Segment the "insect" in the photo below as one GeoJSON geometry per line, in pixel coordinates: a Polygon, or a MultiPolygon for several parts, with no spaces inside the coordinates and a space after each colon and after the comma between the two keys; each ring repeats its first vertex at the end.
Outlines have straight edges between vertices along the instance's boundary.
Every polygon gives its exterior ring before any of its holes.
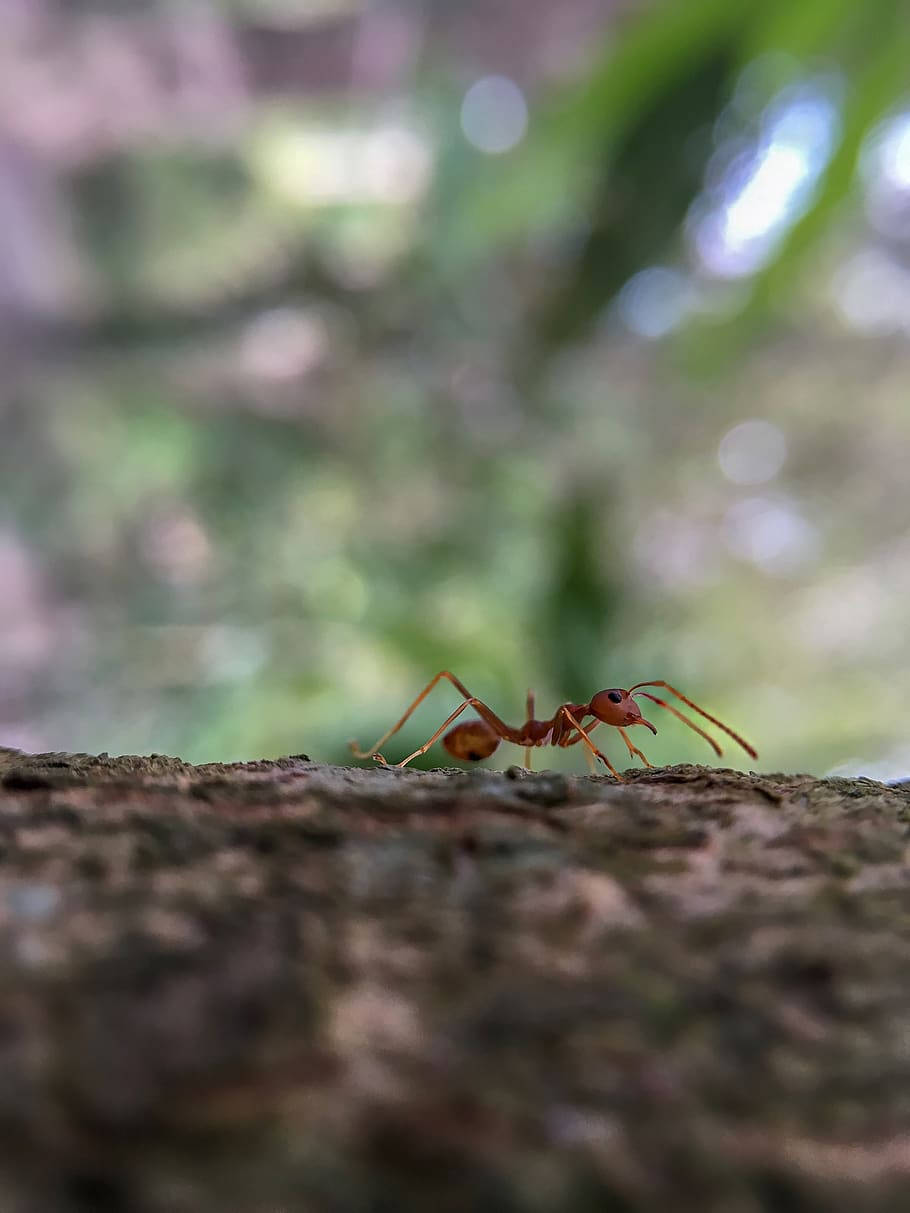
{"type": "Polygon", "coordinates": [[[447,679],[463,697],[463,701],[421,747],[395,765],[402,768],[428,750],[440,737],[447,752],[460,760],[479,761],[492,755],[503,740],[524,748],[524,766],[530,769],[531,749],[549,745],[563,747],[584,743],[590,767],[599,758],[619,781],[622,777],[607,757],[591,740],[590,733],[602,722],[618,729],[631,757],[638,756],[646,767],[653,766],[630,739],[625,729],[640,724],[657,734],[656,726],[643,717],[634,696],[643,697],[666,709],[707,741],[720,757],[722,748],[713,737],[676,707],[644,688],[663,688],[729,736],[754,759],[758,756],[756,750],[738,734],[664,680],[641,682],[628,689],[615,688],[598,691],[587,704],[563,703],[549,720],[534,719],[534,694],[529,692],[527,698],[527,718],[519,728],[508,725],[482,701],[472,695],[458,678],[444,669],[431,680],[397,722],[368,750],[362,751],[355,740],[349,744],[356,758],[370,758],[389,766],[379,750],[403,725],[441,679],[447,679]],[[469,706],[480,716],[450,727],[469,706]],[[588,715],[595,718],[589,725],[583,724],[588,715]]]}

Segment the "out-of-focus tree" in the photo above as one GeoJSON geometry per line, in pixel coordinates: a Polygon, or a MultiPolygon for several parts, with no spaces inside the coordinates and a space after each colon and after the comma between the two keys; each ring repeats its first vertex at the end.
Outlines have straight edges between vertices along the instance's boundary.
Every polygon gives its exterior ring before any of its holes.
{"type": "MultiPolygon", "coordinates": [[[[397,4],[341,0],[134,5],[0,0],[0,344],[7,370],[0,392],[6,513],[0,533],[0,721],[6,741],[34,747],[173,749],[197,759],[297,749],[341,759],[345,736],[380,728],[436,669],[447,665],[514,717],[531,682],[541,703],[656,674],[683,682],[755,736],[771,764],[900,774],[910,766],[902,701],[889,682],[874,721],[862,706],[906,656],[900,621],[907,566],[906,417],[901,387],[910,314],[907,78],[910,18],[901,0],[611,3],[397,4]]],[[[649,750],[654,761],[698,754],[669,726],[649,750]]],[[[436,718],[430,706],[401,745],[436,718]]]]}

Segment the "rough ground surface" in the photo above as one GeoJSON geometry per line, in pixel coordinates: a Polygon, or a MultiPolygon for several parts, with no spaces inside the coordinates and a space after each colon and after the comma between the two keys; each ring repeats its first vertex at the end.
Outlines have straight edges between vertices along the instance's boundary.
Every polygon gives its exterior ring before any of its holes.
{"type": "Polygon", "coordinates": [[[419,773],[322,767],[305,759],[193,768],[177,760],[0,753],[0,1208],[5,1213],[227,1213],[608,1210],[835,1211],[910,1209],[910,786],[681,767],[629,775],[629,780],[512,773],[419,773]]]}

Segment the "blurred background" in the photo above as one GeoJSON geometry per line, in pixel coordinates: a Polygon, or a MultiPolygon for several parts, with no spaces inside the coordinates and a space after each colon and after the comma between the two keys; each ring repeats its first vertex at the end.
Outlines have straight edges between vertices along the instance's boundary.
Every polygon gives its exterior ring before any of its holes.
{"type": "MultiPolygon", "coordinates": [[[[347,739],[371,743],[442,666],[517,724],[529,684],[541,709],[648,678],[668,678],[755,741],[762,768],[910,777],[906,604],[910,588],[910,17],[905,0],[498,0],[0,0],[0,743],[30,749],[166,752],[203,762],[304,752],[321,761],[348,761],[347,739]]],[[[653,762],[714,761],[703,741],[655,707],[660,734],[644,747],[653,762]]],[[[459,700],[444,687],[386,752],[394,760],[421,742],[459,700]]],[[[580,751],[538,753],[535,765],[586,770],[580,751]]],[[[622,743],[602,730],[613,759],[625,767],[622,743]]],[[[521,760],[505,746],[493,765],[521,760]]]]}

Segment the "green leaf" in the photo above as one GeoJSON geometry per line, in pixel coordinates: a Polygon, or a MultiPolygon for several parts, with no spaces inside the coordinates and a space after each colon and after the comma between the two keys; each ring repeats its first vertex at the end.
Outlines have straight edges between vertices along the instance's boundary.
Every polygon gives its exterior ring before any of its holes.
{"type": "Polygon", "coordinates": [[[584,81],[557,96],[541,111],[533,113],[528,136],[520,147],[494,163],[478,156],[471,183],[460,190],[457,204],[448,211],[454,227],[450,234],[463,254],[480,254],[503,240],[514,242],[571,221],[584,211],[585,201],[608,165],[613,147],[659,97],[671,91],[697,62],[713,57],[720,46],[731,41],[743,22],[743,8],[726,0],[687,0],[681,5],[670,0],[617,40],[610,38],[584,81]]]}

